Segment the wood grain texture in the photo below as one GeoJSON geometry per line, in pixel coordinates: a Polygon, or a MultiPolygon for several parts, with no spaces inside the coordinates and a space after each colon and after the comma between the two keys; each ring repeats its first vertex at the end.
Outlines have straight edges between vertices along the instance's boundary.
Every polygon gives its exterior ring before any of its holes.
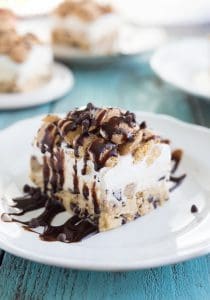
{"type": "MultiPolygon", "coordinates": [[[[71,299],[127,299],[131,300],[140,299],[210,299],[210,256],[207,256],[171,266],[134,272],[119,272],[115,273],[105,272],[93,272],[69,270],[61,268],[51,267],[31,262],[6,253],[3,258],[0,268],[0,299],[71,299]]],[[[74,68],[76,82],[73,91],[59,101],[36,108],[17,111],[0,113],[0,128],[4,128],[19,120],[51,112],[65,112],[76,106],[86,105],[87,101],[92,101],[97,105],[105,105],[120,106],[132,110],[142,110],[168,114],[188,122],[210,126],[210,104],[206,101],[188,96],[184,93],[164,83],[154,75],[146,63],[136,59],[113,65],[103,66],[96,66],[92,68],[74,68]]]]}
{"type": "Polygon", "coordinates": [[[78,271],[46,266],[31,262],[6,254],[3,265],[0,269],[0,299],[72,299],[76,300],[81,299],[118,299],[123,300],[152,299],[175,299],[200,299],[205,300],[209,299],[210,291],[209,256],[170,266],[159,268],[133,272],[118,272],[114,273],[106,272],[96,272],[78,271]]]}

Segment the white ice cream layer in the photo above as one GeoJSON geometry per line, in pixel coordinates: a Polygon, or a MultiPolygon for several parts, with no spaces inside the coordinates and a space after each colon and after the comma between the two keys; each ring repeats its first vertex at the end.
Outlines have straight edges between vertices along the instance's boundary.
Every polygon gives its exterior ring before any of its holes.
{"type": "Polygon", "coordinates": [[[71,16],[63,18],[56,16],[53,19],[53,25],[52,25],[54,29],[63,29],[67,31],[76,33],[81,34],[91,43],[97,42],[101,38],[119,30],[121,22],[119,17],[117,15],[113,14],[109,14],[99,18],[96,20],[89,22],[85,21],[80,18],[76,16],[71,16]]]}
{"type": "Polygon", "coordinates": [[[31,79],[42,76],[44,77],[49,75],[50,69],[53,59],[53,55],[50,46],[44,45],[34,45],[25,61],[21,63],[16,62],[6,55],[0,55],[0,82],[8,82],[15,81],[18,86],[21,86],[27,83],[31,79]]]}
{"type": "MultiPolygon", "coordinates": [[[[97,186],[100,190],[100,194],[99,197],[108,201],[116,201],[117,194],[120,190],[123,191],[128,184],[135,184],[135,192],[143,191],[150,188],[155,187],[156,184],[159,184],[159,179],[163,177],[167,180],[169,176],[171,165],[171,151],[169,145],[165,144],[155,144],[144,158],[144,159],[134,164],[133,162],[134,158],[131,154],[120,156],[117,165],[113,167],[105,167],[96,172],[93,165],[92,161],[87,161],[91,171],[86,175],[82,175],[81,171],[82,171],[84,164],[83,159],[78,159],[77,164],[77,169],[79,188],[81,195],[82,193],[83,185],[86,184],[90,189],[95,181],[97,186]],[[147,159],[154,147],[160,149],[160,155],[150,164],[147,163],[147,159]]],[[[65,152],[65,180],[63,190],[73,190],[74,184],[73,184],[75,159],[69,154],[74,150],[68,149],[65,152]]],[[[121,200],[126,201],[126,197],[122,196],[121,200]]]]}

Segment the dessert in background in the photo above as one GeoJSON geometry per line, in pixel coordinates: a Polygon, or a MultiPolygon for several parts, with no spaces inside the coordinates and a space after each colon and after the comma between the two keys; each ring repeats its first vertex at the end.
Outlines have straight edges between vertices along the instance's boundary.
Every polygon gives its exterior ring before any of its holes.
{"type": "Polygon", "coordinates": [[[76,49],[82,50],[86,52],[108,54],[113,52],[116,47],[119,34],[120,24],[120,19],[118,15],[110,5],[100,4],[96,1],[92,0],[69,0],[60,4],[53,14],[53,26],[52,39],[54,44],[57,45],[67,46],[76,49]]]}
{"type": "Polygon", "coordinates": [[[44,44],[34,35],[29,33],[21,36],[16,30],[16,18],[14,14],[7,10],[0,10],[0,86],[0,92],[23,92],[32,90],[48,80],[51,76],[51,68],[53,61],[52,48],[48,45],[44,44]]]}

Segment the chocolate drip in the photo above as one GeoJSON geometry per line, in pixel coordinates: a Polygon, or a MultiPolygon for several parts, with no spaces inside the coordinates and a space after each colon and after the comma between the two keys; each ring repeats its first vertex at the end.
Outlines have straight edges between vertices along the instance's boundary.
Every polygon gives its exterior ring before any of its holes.
{"type": "Polygon", "coordinates": [[[86,151],[84,155],[84,163],[82,171],[81,170],[82,175],[86,175],[87,171],[87,163],[89,158],[89,154],[87,150],[86,151]]]}
{"type": "Polygon", "coordinates": [[[44,188],[44,192],[47,192],[48,185],[49,181],[50,174],[50,170],[48,165],[47,158],[45,155],[43,158],[43,174],[44,188]]]}
{"type": "Polygon", "coordinates": [[[106,161],[111,157],[117,157],[117,146],[113,143],[105,142],[101,139],[99,138],[92,142],[92,143],[89,148],[89,152],[92,153],[93,157],[94,167],[96,171],[99,171],[101,168],[105,166],[106,161]]]}
{"type": "Polygon", "coordinates": [[[82,147],[85,139],[86,138],[88,138],[89,134],[87,132],[83,132],[75,141],[74,148],[74,153],[76,157],[79,157],[79,148],[81,145],[82,147]]]}
{"type": "Polygon", "coordinates": [[[171,192],[175,190],[179,185],[180,187],[180,185],[186,176],[186,174],[184,174],[178,177],[170,176],[170,179],[168,179],[172,182],[174,182],[174,185],[168,190],[171,192]]]}
{"type": "Polygon", "coordinates": [[[41,152],[44,153],[48,152],[47,151],[51,153],[55,144],[56,139],[58,136],[57,125],[55,123],[51,123],[43,130],[45,130],[44,135],[40,143],[41,152]]]}
{"type": "Polygon", "coordinates": [[[52,190],[54,193],[62,189],[64,182],[64,151],[58,148],[56,152],[52,152],[50,157],[48,158],[44,155],[43,162],[43,173],[44,187],[44,191],[46,192],[48,188],[48,183],[50,183],[52,190]]]}
{"type": "Polygon", "coordinates": [[[79,186],[77,167],[77,159],[75,159],[75,163],[73,167],[74,170],[73,181],[74,188],[73,192],[74,194],[78,194],[80,193],[79,190],[79,186]]]}
{"type": "Polygon", "coordinates": [[[100,210],[97,197],[96,188],[96,183],[95,181],[92,187],[91,193],[93,201],[94,207],[94,212],[95,214],[99,214],[100,212],[100,210]]]}
{"type": "Polygon", "coordinates": [[[49,160],[49,161],[51,172],[50,185],[51,183],[52,191],[55,193],[57,190],[57,183],[58,179],[57,176],[58,174],[56,168],[56,162],[53,154],[52,154],[49,160]]]}
{"type": "MultiPolygon", "coordinates": [[[[9,214],[12,215],[21,215],[27,212],[43,207],[45,207],[44,212],[37,217],[32,219],[28,221],[22,221],[14,218],[10,219],[10,222],[17,222],[22,224],[24,229],[39,234],[40,238],[45,241],[58,241],[70,243],[71,242],[77,242],[87,236],[91,233],[98,231],[98,225],[91,223],[88,219],[83,219],[77,216],[74,216],[67,220],[63,225],[57,226],[52,226],[51,223],[55,216],[59,213],[64,211],[64,207],[62,206],[61,202],[58,202],[56,198],[50,198],[45,194],[41,193],[40,188],[32,188],[28,186],[23,190],[28,191],[28,195],[18,198],[14,199],[15,207],[21,209],[21,213],[17,214],[9,214]],[[43,232],[40,234],[32,230],[32,228],[36,228],[39,227],[44,227],[43,232]]],[[[1,220],[6,221],[4,213],[1,220]]]]}
{"type": "Polygon", "coordinates": [[[59,177],[57,184],[58,186],[58,190],[62,190],[64,182],[64,151],[60,149],[59,148],[55,154],[54,153],[54,158],[56,163],[55,164],[55,168],[59,177]]]}
{"type": "Polygon", "coordinates": [[[174,163],[174,166],[172,167],[171,174],[174,174],[176,171],[182,158],[182,155],[183,153],[181,149],[177,149],[173,151],[172,154],[172,158],[171,158],[174,163]]]}
{"type": "Polygon", "coordinates": [[[171,160],[174,162],[174,165],[171,170],[171,175],[169,181],[173,182],[175,184],[168,190],[171,192],[175,190],[182,182],[186,176],[186,174],[183,174],[179,176],[172,176],[177,170],[181,161],[183,152],[182,151],[181,149],[177,149],[172,152],[171,160]]]}
{"type": "Polygon", "coordinates": [[[164,144],[170,144],[170,140],[168,139],[161,139],[160,142],[164,144]]]}
{"type": "Polygon", "coordinates": [[[83,186],[83,195],[84,199],[88,200],[89,196],[89,189],[87,185],[85,183],[83,186]]]}

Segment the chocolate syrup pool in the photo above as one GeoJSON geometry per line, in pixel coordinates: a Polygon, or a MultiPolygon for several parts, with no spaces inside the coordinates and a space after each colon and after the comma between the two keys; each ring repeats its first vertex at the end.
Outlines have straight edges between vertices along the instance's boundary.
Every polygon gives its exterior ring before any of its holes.
{"type": "MultiPolygon", "coordinates": [[[[1,217],[2,221],[9,222],[16,222],[22,224],[22,227],[26,230],[39,234],[40,239],[44,241],[57,241],[69,243],[81,241],[85,237],[93,233],[98,233],[98,226],[97,221],[94,223],[89,220],[90,219],[81,218],[77,215],[75,215],[70,218],[63,224],[59,226],[52,226],[51,223],[54,217],[65,210],[61,202],[58,201],[55,196],[50,196],[47,194],[42,192],[40,188],[36,188],[25,185],[23,189],[25,195],[21,197],[13,199],[14,203],[15,203],[13,207],[18,209],[21,211],[17,213],[4,213],[1,217]],[[40,208],[44,208],[43,212],[38,216],[27,221],[21,221],[15,217],[24,215],[28,212],[33,211],[40,208]],[[39,227],[43,227],[43,232],[40,234],[34,230],[39,227]]],[[[170,192],[177,188],[182,182],[186,176],[185,174],[178,177],[173,176],[177,169],[181,160],[182,154],[182,150],[175,150],[172,154],[172,160],[174,163],[171,172],[170,180],[173,184],[171,188],[170,187],[170,192]]]]}

